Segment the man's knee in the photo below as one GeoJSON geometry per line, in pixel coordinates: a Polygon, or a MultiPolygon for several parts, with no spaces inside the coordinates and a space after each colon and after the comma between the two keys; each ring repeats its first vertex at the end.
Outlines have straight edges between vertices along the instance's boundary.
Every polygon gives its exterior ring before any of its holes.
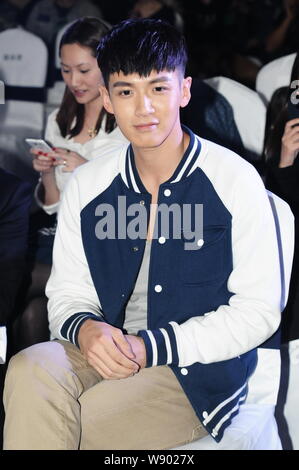
{"type": "Polygon", "coordinates": [[[43,359],[47,357],[48,352],[47,343],[40,343],[29,347],[21,351],[15,355],[11,358],[8,367],[6,377],[6,381],[21,377],[27,380],[31,376],[31,372],[34,372],[37,368],[43,364],[43,359]]]}
{"type": "Polygon", "coordinates": [[[48,342],[38,343],[27,348],[21,351],[11,358],[8,368],[7,375],[7,380],[13,377],[27,381],[32,379],[34,377],[49,375],[55,378],[59,381],[64,375],[66,371],[72,371],[72,365],[66,352],[64,343],[67,343],[67,347],[72,346],[68,342],[60,341],[46,341],[48,342]]]}
{"type": "Polygon", "coordinates": [[[51,387],[59,385],[64,389],[77,396],[81,394],[84,389],[86,390],[100,380],[98,373],[93,368],[89,366],[84,357],[76,346],[67,341],[58,340],[35,344],[25,349],[14,356],[11,360],[8,369],[8,376],[7,380],[22,381],[26,381],[28,388],[33,388],[35,383],[43,383],[51,387]]]}

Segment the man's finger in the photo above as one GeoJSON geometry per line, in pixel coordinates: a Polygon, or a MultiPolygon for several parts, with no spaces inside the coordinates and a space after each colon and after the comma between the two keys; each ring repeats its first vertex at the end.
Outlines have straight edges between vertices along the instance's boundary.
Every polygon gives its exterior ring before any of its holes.
{"type": "Polygon", "coordinates": [[[135,359],[135,355],[130,344],[124,335],[121,332],[121,335],[113,335],[113,337],[114,341],[117,346],[117,347],[124,355],[130,359],[135,359]]]}
{"type": "Polygon", "coordinates": [[[107,355],[103,360],[95,354],[91,352],[88,358],[88,363],[93,367],[106,379],[119,379],[128,377],[134,374],[136,370],[129,369],[122,366],[116,363],[107,355]]]}
{"type": "Polygon", "coordinates": [[[104,346],[104,350],[102,354],[101,355],[101,359],[105,360],[105,362],[109,367],[113,369],[113,363],[120,367],[133,371],[136,370],[136,365],[134,361],[130,359],[119,350],[116,344],[112,341],[111,342],[107,342],[104,346]]]}

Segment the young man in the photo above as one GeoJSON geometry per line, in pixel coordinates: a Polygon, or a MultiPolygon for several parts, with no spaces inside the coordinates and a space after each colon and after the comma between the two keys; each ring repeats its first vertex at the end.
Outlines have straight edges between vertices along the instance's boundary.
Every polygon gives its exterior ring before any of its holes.
{"type": "Polygon", "coordinates": [[[115,153],[103,155],[78,170],[69,184],[61,206],[54,249],[54,264],[48,286],[50,330],[55,341],[39,344],[25,350],[12,359],[6,382],[5,399],[6,416],[4,449],[166,449],[211,434],[218,443],[249,394],[248,381],[253,371],[259,371],[256,348],[276,331],[280,322],[280,280],[275,226],[269,202],[263,184],[253,168],[244,160],[226,149],[199,138],[180,124],[179,112],[190,100],[191,77],[184,78],[186,55],[184,39],[173,27],[162,22],[139,20],[125,22],[113,28],[100,44],[98,59],[105,83],[102,92],[105,108],[115,115],[118,125],[131,144],[115,153]]]}

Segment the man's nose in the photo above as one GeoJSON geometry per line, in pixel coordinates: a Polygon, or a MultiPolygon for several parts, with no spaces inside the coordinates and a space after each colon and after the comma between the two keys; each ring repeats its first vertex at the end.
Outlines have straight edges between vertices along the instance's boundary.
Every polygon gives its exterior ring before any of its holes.
{"type": "Polygon", "coordinates": [[[136,110],[136,114],[141,116],[143,115],[147,115],[154,112],[154,109],[153,104],[150,98],[146,95],[142,95],[138,97],[137,102],[136,110]]]}

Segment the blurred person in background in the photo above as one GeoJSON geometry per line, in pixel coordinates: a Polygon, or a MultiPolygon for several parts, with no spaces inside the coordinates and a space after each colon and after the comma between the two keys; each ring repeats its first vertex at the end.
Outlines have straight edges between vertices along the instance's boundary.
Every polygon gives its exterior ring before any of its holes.
{"type": "Polygon", "coordinates": [[[38,0],[3,0],[0,4],[0,31],[20,25],[24,25],[31,10],[38,0]]]}
{"type": "Polygon", "coordinates": [[[101,10],[106,21],[108,21],[111,25],[115,24],[124,19],[128,17],[133,7],[137,0],[108,0],[110,1],[104,0],[93,0],[94,4],[98,5],[101,10]]]}
{"type": "Polygon", "coordinates": [[[204,78],[222,75],[236,80],[254,89],[256,76],[262,64],[268,61],[268,54],[265,46],[267,38],[277,21],[282,9],[281,0],[201,0],[197,2],[188,1],[184,5],[184,11],[185,29],[191,57],[192,75],[204,78]]]}
{"type": "Polygon", "coordinates": [[[47,45],[52,45],[55,39],[57,32],[66,24],[84,16],[92,16],[100,18],[102,17],[101,10],[89,0],[40,0],[32,10],[26,23],[26,29],[37,35],[43,39],[47,45]]]}
{"type": "Polygon", "coordinates": [[[178,3],[174,0],[137,0],[131,12],[130,17],[133,18],[141,18],[158,19],[166,21],[176,27],[181,31],[183,30],[183,19],[181,15],[178,3]]]}
{"type": "Polygon", "coordinates": [[[10,321],[24,270],[28,239],[29,210],[32,202],[32,193],[31,186],[14,175],[0,168],[0,275],[0,364],[5,363],[6,353],[6,326],[10,321]]]}
{"type": "MultiPolygon", "coordinates": [[[[27,250],[28,236],[29,214],[32,198],[32,191],[30,185],[12,174],[0,168],[0,396],[2,397],[3,386],[6,369],[7,347],[7,330],[11,325],[16,301],[23,278],[27,250]]],[[[2,427],[4,416],[1,399],[0,404],[0,449],[2,438],[2,427]]]]}
{"type": "Polygon", "coordinates": [[[265,46],[268,61],[281,56],[297,51],[299,47],[298,33],[299,23],[299,0],[282,0],[280,3],[280,7],[279,14],[275,21],[272,25],[272,29],[269,33],[266,39],[265,46]]]}

